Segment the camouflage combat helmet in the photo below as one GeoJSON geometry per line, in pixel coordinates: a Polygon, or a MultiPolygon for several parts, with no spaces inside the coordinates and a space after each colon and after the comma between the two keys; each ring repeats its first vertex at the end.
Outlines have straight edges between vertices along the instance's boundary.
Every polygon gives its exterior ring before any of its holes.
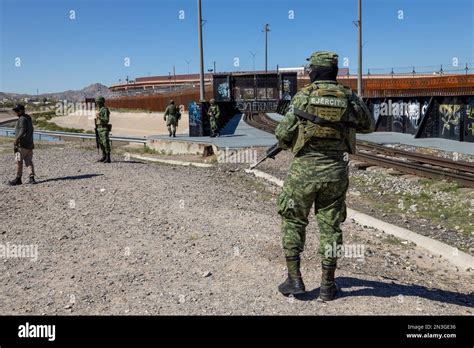
{"type": "Polygon", "coordinates": [[[105,98],[102,96],[100,96],[96,98],[96,103],[99,103],[104,104],[105,102],[105,98]]]}
{"type": "Polygon", "coordinates": [[[338,65],[338,56],[336,53],[328,51],[318,51],[313,53],[312,53],[310,57],[306,59],[309,63],[305,66],[307,67],[312,66],[333,67],[337,67],[338,65]]]}
{"type": "Polygon", "coordinates": [[[215,104],[215,99],[213,98],[214,99],[210,99],[210,104],[215,104]]]}
{"type": "Polygon", "coordinates": [[[175,103],[174,100],[169,100],[171,101],[168,103],[173,104],[175,103]]]}

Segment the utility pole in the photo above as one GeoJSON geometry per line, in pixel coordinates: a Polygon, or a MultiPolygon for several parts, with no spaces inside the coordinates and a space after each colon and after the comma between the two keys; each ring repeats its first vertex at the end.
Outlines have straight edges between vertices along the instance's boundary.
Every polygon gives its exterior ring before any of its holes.
{"type": "Polygon", "coordinates": [[[216,61],[213,61],[213,72],[215,75],[216,71],[216,61]]]}
{"type": "Polygon", "coordinates": [[[176,77],[175,66],[173,66],[173,70],[174,80],[174,87],[176,90],[176,77]]]}
{"type": "Polygon", "coordinates": [[[200,67],[200,100],[201,102],[205,101],[204,77],[204,69],[203,48],[202,26],[201,0],[197,0],[198,12],[198,33],[199,45],[200,67]]]}
{"type": "Polygon", "coordinates": [[[362,97],[362,92],[363,94],[362,87],[362,0],[358,0],[358,19],[357,23],[358,29],[358,73],[357,88],[359,97],[362,97]]]}
{"type": "Polygon", "coordinates": [[[253,59],[253,70],[255,74],[255,57],[257,52],[253,53],[255,52],[250,51],[248,52],[252,55],[253,59]]]}
{"type": "Polygon", "coordinates": [[[190,73],[189,65],[191,61],[192,60],[187,60],[186,58],[185,62],[187,63],[187,68],[188,76],[190,73]]]}
{"type": "Polygon", "coordinates": [[[267,68],[268,66],[268,32],[270,31],[269,26],[269,24],[265,24],[263,31],[265,34],[265,72],[269,71],[268,70],[267,68]]]}

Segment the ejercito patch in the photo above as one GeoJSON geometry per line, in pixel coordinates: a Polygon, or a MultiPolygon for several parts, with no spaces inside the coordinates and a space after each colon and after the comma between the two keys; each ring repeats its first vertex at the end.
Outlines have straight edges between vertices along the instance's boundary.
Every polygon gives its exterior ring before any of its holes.
{"type": "Polygon", "coordinates": [[[312,105],[333,106],[333,107],[346,108],[347,106],[347,101],[343,99],[332,98],[324,97],[312,97],[311,99],[310,97],[310,102],[312,105]]]}

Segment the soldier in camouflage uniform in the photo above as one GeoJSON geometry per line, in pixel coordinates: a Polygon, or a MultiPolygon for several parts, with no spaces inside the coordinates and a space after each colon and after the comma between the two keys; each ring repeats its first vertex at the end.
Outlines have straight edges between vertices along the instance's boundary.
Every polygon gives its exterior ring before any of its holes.
{"type": "Polygon", "coordinates": [[[102,153],[102,158],[98,160],[98,162],[111,163],[110,152],[111,154],[111,148],[110,144],[109,133],[111,129],[111,125],[109,123],[110,117],[110,113],[109,109],[105,105],[105,98],[101,96],[96,98],[96,104],[97,108],[95,122],[97,131],[99,138],[99,143],[102,153]]]}
{"type": "Polygon", "coordinates": [[[211,129],[211,137],[220,136],[218,124],[218,120],[220,116],[220,110],[219,106],[215,103],[215,99],[211,99],[210,102],[210,106],[207,113],[209,117],[211,129]]]}
{"type": "Polygon", "coordinates": [[[168,129],[170,138],[171,136],[176,137],[176,129],[181,115],[173,100],[171,100],[165,111],[164,116],[164,121],[166,121],[166,125],[168,129]]]}
{"type": "Polygon", "coordinates": [[[293,97],[289,110],[276,129],[276,136],[282,148],[291,150],[295,157],[278,200],[278,211],[282,218],[282,242],[288,270],[288,278],[279,287],[279,291],[286,296],[303,293],[305,289],[300,270],[300,253],[304,250],[305,238],[305,229],[308,224],[308,217],[313,203],[320,233],[320,252],[322,260],[322,279],[320,291],[320,299],[325,301],[334,300],[337,290],[334,280],[337,258],[337,250],[333,250],[334,245],[342,247],[342,232],[339,225],[346,219],[345,197],[348,186],[348,153],[355,153],[355,132],[369,133],[373,131],[375,122],[363,101],[349,89],[336,82],[338,70],[338,56],[331,52],[315,52],[307,59],[309,63],[306,67],[312,83],[304,87],[293,97]]]}

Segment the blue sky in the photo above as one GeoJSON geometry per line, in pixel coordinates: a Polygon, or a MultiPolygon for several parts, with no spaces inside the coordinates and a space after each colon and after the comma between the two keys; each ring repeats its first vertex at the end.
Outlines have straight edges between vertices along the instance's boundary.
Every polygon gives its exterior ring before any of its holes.
{"type": "MultiPolygon", "coordinates": [[[[190,60],[190,72],[198,72],[197,15],[196,0],[0,0],[0,92],[44,93],[82,88],[95,82],[111,85],[128,77],[168,74],[175,64],[176,73],[187,73],[188,67],[186,60],[190,60]],[[15,58],[21,58],[21,67],[15,67],[15,58]],[[126,67],[123,62],[127,56],[130,60],[130,66],[126,67]],[[75,20],[69,18],[71,9],[75,12],[75,20]],[[180,11],[184,11],[184,19],[179,19],[180,11]]],[[[212,68],[212,62],[216,61],[217,71],[253,70],[253,59],[249,51],[256,52],[256,69],[264,68],[264,42],[263,25],[269,22],[269,68],[301,66],[312,51],[325,49],[339,52],[341,67],[343,58],[347,56],[351,70],[357,67],[356,28],[352,21],[356,19],[357,0],[202,0],[203,7],[205,60],[206,69],[212,68]],[[241,67],[234,67],[234,57],[239,57],[241,67]],[[289,19],[289,11],[294,11],[294,19],[289,19]]],[[[363,0],[364,50],[364,72],[369,68],[450,65],[456,56],[460,64],[474,63],[474,12],[472,0],[363,0]],[[403,11],[403,19],[398,19],[399,10],[403,11]]]]}

